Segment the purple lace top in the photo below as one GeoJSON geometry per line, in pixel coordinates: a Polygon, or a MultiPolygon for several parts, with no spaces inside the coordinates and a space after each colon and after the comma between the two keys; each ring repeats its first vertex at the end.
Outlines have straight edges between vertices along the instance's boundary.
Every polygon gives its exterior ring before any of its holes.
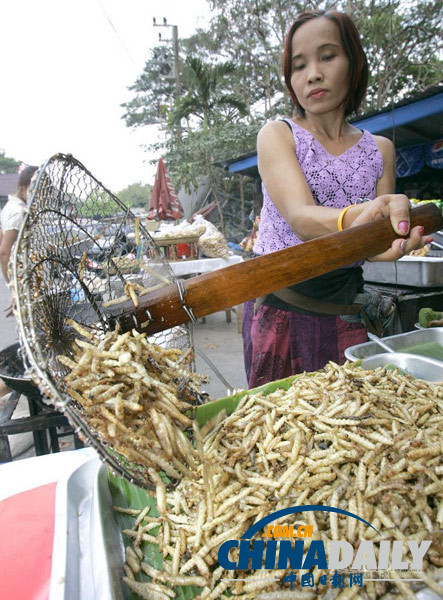
{"type": "MultiPolygon", "coordinates": [[[[383,172],[383,157],[370,132],[364,130],[361,139],[339,156],[331,155],[312,134],[289,119],[284,119],[291,127],[296,145],[296,155],[317,205],[342,208],[354,202],[358,198],[374,199],[376,195],[376,185],[383,172]]],[[[254,248],[255,254],[265,254],[283,249],[297,244],[302,243],[275,207],[263,184],[262,187],[264,197],[258,236],[254,248]]]]}

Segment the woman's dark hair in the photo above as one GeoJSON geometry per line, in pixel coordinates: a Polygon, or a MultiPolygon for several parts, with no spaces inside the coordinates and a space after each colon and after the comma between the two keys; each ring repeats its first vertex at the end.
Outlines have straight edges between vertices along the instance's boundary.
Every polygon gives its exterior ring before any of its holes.
{"type": "Polygon", "coordinates": [[[19,186],[23,186],[28,187],[34,174],[38,169],[38,167],[36,166],[28,166],[22,170],[19,175],[18,184],[19,186]]]}
{"type": "Polygon", "coordinates": [[[284,78],[291,97],[294,102],[298,113],[303,117],[305,113],[304,109],[299,103],[291,84],[292,66],[292,41],[295,31],[303,24],[315,18],[326,17],[335,23],[338,27],[343,47],[350,64],[349,73],[349,93],[345,108],[345,117],[358,110],[365,95],[368,81],[368,65],[366,55],[362,47],[359,34],[353,21],[348,15],[332,10],[327,11],[319,10],[305,12],[299,15],[292,24],[286,37],[284,50],[283,63],[284,78]]]}

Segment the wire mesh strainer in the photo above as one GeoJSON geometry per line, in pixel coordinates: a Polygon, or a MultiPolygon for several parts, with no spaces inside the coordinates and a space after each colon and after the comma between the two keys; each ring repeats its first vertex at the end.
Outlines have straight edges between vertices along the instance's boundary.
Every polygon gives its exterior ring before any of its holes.
{"type": "MultiPolygon", "coordinates": [[[[129,283],[140,295],[176,282],[169,265],[161,256],[156,244],[130,210],[95,178],[80,162],[70,155],[58,154],[48,160],[39,170],[31,185],[28,210],[15,247],[13,259],[13,276],[16,298],[16,310],[21,342],[28,371],[46,397],[66,413],[71,422],[116,472],[140,484],[148,485],[149,481],[142,466],[133,464],[113,452],[88,426],[83,417],[81,407],[66,393],[63,378],[67,372],[66,368],[58,359],[59,355],[69,355],[74,339],[79,335],[69,324],[70,319],[90,328],[99,336],[112,328],[104,307],[125,296],[129,283]]],[[[173,347],[185,350],[191,347],[190,332],[185,325],[154,334],[149,340],[163,347],[173,347]]]]}

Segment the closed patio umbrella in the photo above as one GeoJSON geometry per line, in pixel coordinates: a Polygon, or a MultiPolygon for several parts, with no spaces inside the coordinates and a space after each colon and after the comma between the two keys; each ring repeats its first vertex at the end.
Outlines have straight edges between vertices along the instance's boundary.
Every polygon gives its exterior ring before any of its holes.
{"type": "Polygon", "coordinates": [[[148,219],[163,220],[174,220],[182,218],[184,214],[183,208],[180,203],[171,180],[168,174],[163,160],[160,157],[154,184],[150,199],[149,211],[147,217],[148,219]]]}

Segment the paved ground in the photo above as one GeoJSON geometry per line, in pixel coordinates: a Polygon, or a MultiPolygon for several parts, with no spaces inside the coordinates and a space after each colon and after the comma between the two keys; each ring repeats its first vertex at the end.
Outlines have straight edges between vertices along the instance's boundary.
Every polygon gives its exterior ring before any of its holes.
{"type": "MultiPolygon", "coordinates": [[[[204,353],[213,363],[230,385],[231,390],[247,388],[243,359],[242,336],[237,330],[237,317],[233,313],[231,323],[227,323],[224,311],[206,317],[206,324],[198,323],[193,326],[195,348],[204,353]]],[[[210,383],[204,386],[207,392],[216,399],[227,395],[227,389],[225,383],[220,381],[211,369],[197,354],[196,361],[196,370],[200,373],[210,375],[210,383]]]]}
{"type": "Polygon", "coordinates": [[[0,347],[3,348],[13,343],[17,340],[15,319],[11,317],[7,318],[3,309],[10,304],[10,293],[1,275],[0,276],[0,347]]]}
{"type": "MultiPolygon", "coordinates": [[[[246,385],[246,379],[243,364],[242,337],[237,330],[237,319],[235,314],[231,312],[232,318],[231,323],[227,323],[225,311],[207,317],[205,323],[199,322],[193,325],[194,347],[204,353],[220,372],[232,389],[244,389],[246,385]]],[[[3,309],[9,304],[10,294],[2,278],[0,284],[0,349],[14,343],[18,338],[15,319],[5,317],[3,309]]],[[[219,398],[227,395],[227,387],[225,383],[219,380],[217,376],[201,357],[197,355],[196,362],[197,372],[210,376],[210,382],[202,387],[214,398],[219,398]]],[[[26,434],[10,436],[11,449],[15,460],[28,457],[34,455],[32,434],[26,434]]],[[[21,398],[18,406],[14,413],[13,418],[29,415],[26,399],[21,398]]],[[[72,444],[67,437],[60,441],[62,449],[72,449],[72,444]]]]}

